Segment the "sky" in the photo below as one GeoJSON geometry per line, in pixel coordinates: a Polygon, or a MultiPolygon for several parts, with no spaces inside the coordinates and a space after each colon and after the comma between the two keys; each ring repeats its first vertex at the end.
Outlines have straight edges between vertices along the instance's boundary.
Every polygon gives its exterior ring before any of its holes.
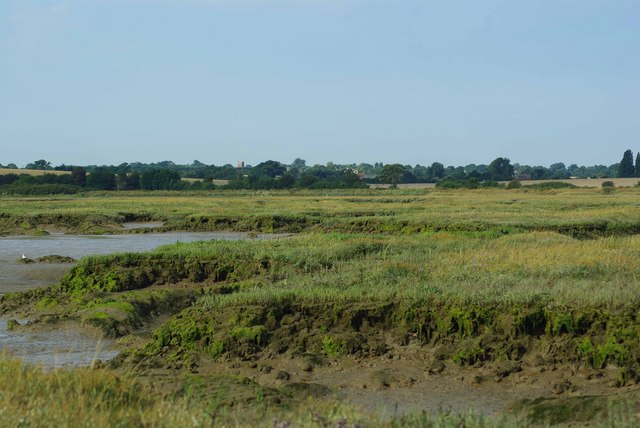
{"type": "Polygon", "coordinates": [[[171,161],[178,163],[234,164],[240,159],[251,165],[271,159],[287,163],[302,157],[308,164],[377,162],[428,165],[436,161],[446,165],[487,164],[500,155],[522,164],[547,166],[556,162],[590,165],[619,163],[625,149],[640,151],[640,1],[634,0],[440,0],[342,0],[0,0],[0,164],[16,163],[19,167],[38,159],[76,165],[171,161]]]}

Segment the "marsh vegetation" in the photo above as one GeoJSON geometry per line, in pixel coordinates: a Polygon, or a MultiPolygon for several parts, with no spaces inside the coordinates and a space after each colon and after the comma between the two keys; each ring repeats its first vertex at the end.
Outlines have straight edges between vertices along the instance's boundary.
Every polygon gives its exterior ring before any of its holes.
{"type": "MultiPolygon", "coordinates": [[[[599,189],[564,189],[536,190],[522,188],[510,190],[378,190],[210,193],[195,195],[133,193],[121,196],[63,197],[45,199],[8,198],[0,210],[0,230],[7,235],[48,231],[137,233],[120,227],[125,221],[163,222],[159,230],[285,232],[297,235],[268,241],[208,241],[167,245],[146,253],[123,253],[82,258],[56,285],[1,297],[0,310],[5,317],[30,319],[29,329],[70,321],[119,340],[123,350],[106,368],[45,374],[30,368],[24,373],[49,385],[56,376],[106,383],[125,377],[108,397],[125,397],[136,388],[148,388],[154,403],[139,403],[123,398],[115,404],[98,394],[100,411],[136,425],[162,425],[175,421],[157,416],[171,413],[177,423],[277,424],[347,426],[480,426],[581,422],[604,424],[637,422],[636,384],[640,378],[640,333],[638,289],[640,274],[640,206],[636,187],[605,194],[599,189]],[[385,409],[370,413],[374,396],[398,404],[395,413],[385,409]],[[458,401],[454,413],[438,414],[436,404],[445,406],[458,401]],[[472,416],[466,409],[475,399],[479,403],[472,416]]],[[[19,413],[38,424],[32,405],[24,404],[19,413]]],[[[37,390],[13,389],[19,394],[38,401],[37,390]]],[[[4,370],[15,370],[14,360],[3,361],[4,370]]]]}

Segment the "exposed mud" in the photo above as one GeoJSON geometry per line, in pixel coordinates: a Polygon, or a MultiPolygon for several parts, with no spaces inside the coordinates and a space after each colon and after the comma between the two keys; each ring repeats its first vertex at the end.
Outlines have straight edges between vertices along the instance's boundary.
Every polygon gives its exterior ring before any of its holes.
{"type": "Polygon", "coordinates": [[[315,354],[278,356],[245,360],[218,361],[204,360],[185,366],[178,362],[162,367],[138,367],[135,373],[153,383],[160,381],[161,387],[169,391],[183,389],[185,374],[206,379],[213,376],[226,375],[235,378],[246,379],[271,391],[276,391],[297,400],[303,400],[307,397],[322,398],[335,398],[387,417],[423,411],[471,411],[490,416],[495,416],[505,413],[519,414],[527,411],[533,401],[541,397],[557,398],[614,396],[639,391],[636,386],[619,387],[618,370],[615,366],[600,370],[569,364],[539,365],[535,358],[517,362],[517,370],[512,369],[509,362],[491,362],[475,366],[460,366],[450,361],[434,364],[434,358],[428,348],[410,346],[391,350],[386,354],[378,357],[356,358],[349,356],[331,358],[315,354]]]}
{"type": "Polygon", "coordinates": [[[498,332],[488,333],[486,324],[468,337],[452,331],[432,332],[429,339],[403,329],[407,308],[397,304],[365,305],[296,305],[282,306],[229,308],[203,313],[196,307],[187,309],[155,331],[153,339],[140,349],[124,352],[112,364],[123,369],[132,370],[143,378],[162,379],[163,387],[180,388],[183,373],[206,377],[222,374],[244,378],[271,390],[293,392],[292,398],[302,399],[306,396],[336,398],[391,417],[417,411],[470,410],[487,415],[525,411],[514,402],[546,397],[606,396],[637,391],[638,378],[631,357],[623,368],[612,355],[602,364],[580,349],[586,333],[546,332],[544,326],[537,332],[523,332],[515,336],[498,332]]]}

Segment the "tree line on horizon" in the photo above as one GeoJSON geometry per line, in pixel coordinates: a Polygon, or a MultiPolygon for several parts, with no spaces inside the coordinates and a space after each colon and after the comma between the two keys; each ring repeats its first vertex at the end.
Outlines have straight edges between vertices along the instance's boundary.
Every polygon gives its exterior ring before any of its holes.
{"type": "Polygon", "coordinates": [[[154,163],[124,163],[117,166],[109,165],[97,165],[77,166],[63,164],[55,166],[43,159],[27,164],[25,168],[47,171],[66,171],[70,173],[61,175],[45,174],[38,176],[22,174],[15,164],[0,165],[0,168],[16,169],[15,173],[0,175],[0,193],[30,194],[77,193],[88,189],[103,190],[206,190],[218,187],[234,189],[281,189],[304,188],[316,189],[341,188],[363,188],[372,183],[383,183],[395,185],[402,183],[435,183],[440,187],[472,187],[495,186],[499,181],[586,178],[640,177],[640,152],[634,159],[632,150],[625,150],[621,162],[611,165],[579,166],[575,164],[554,163],[547,167],[512,164],[508,158],[498,157],[488,164],[469,164],[465,166],[445,166],[437,161],[428,166],[374,163],[346,164],[340,165],[330,162],[308,166],[305,160],[298,158],[288,165],[277,161],[269,160],[253,166],[241,164],[235,166],[228,164],[220,166],[208,165],[197,160],[188,165],[175,164],[171,160],[154,163]],[[228,180],[228,185],[216,186],[212,180],[228,180]]]}

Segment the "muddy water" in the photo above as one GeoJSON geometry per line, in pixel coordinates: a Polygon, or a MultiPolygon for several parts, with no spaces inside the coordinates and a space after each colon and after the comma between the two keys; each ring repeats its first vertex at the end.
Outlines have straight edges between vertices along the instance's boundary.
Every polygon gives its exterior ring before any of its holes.
{"type": "MultiPolygon", "coordinates": [[[[121,252],[142,252],[151,250],[161,245],[179,242],[190,242],[204,240],[235,240],[250,239],[246,233],[185,233],[173,232],[153,234],[86,236],[55,234],[39,237],[8,237],[0,238],[0,295],[54,284],[74,265],[70,263],[22,263],[22,256],[35,260],[39,257],[55,254],[79,259],[84,256],[116,253],[121,252]]],[[[7,319],[0,319],[0,354],[5,352],[21,358],[25,361],[43,365],[48,368],[90,365],[94,359],[107,360],[118,354],[113,349],[113,341],[103,340],[86,334],[72,327],[57,326],[49,332],[33,332],[22,329],[18,331],[7,331],[7,319]]],[[[282,235],[262,234],[252,239],[265,239],[282,235]]]]}
{"type": "MultiPolygon", "coordinates": [[[[24,236],[0,238],[0,295],[16,291],[22,291],[33,288],[49,285],[57,282],[69,268],[72,264],[42,263],[24,264],[21,260],[22,256],[32,259],[52,254],[71,257],[77,259],[89,255],[109,254],[120,252],[142,252],[151,250],[161,245],[179,242],[189,242],[203,240],[237,240],[248,239],[248,235],[244,233],[225,232],[221,233],[190,233],[172,232],[170,233],[90,236],[55,234],[38,237],[28,237],[24,236]]],[[[255,239],[262,239],[279,236],[277,235],[261,234],[255,239]]]]}
{"type": "Polygon", "coordinates": [[[99,338],[70,327],[58,326],[50,331],[42,332],[19,332],[7,331],[7,321],[0,318],[0,354],[5,353],[20,358],[25,362],[42,366],[49,369],[77,366],[89,366],[97,360],[106,361],[116,356],[117,352],[114,348],[114,341],[99,338]]]}
{"type": "Polygon", "coordinates": [[[164,225],[164,222],[127,222],[122,225],[123,229],[127,230],[140,229],[151,229],[161,227],[164,225]]]}

